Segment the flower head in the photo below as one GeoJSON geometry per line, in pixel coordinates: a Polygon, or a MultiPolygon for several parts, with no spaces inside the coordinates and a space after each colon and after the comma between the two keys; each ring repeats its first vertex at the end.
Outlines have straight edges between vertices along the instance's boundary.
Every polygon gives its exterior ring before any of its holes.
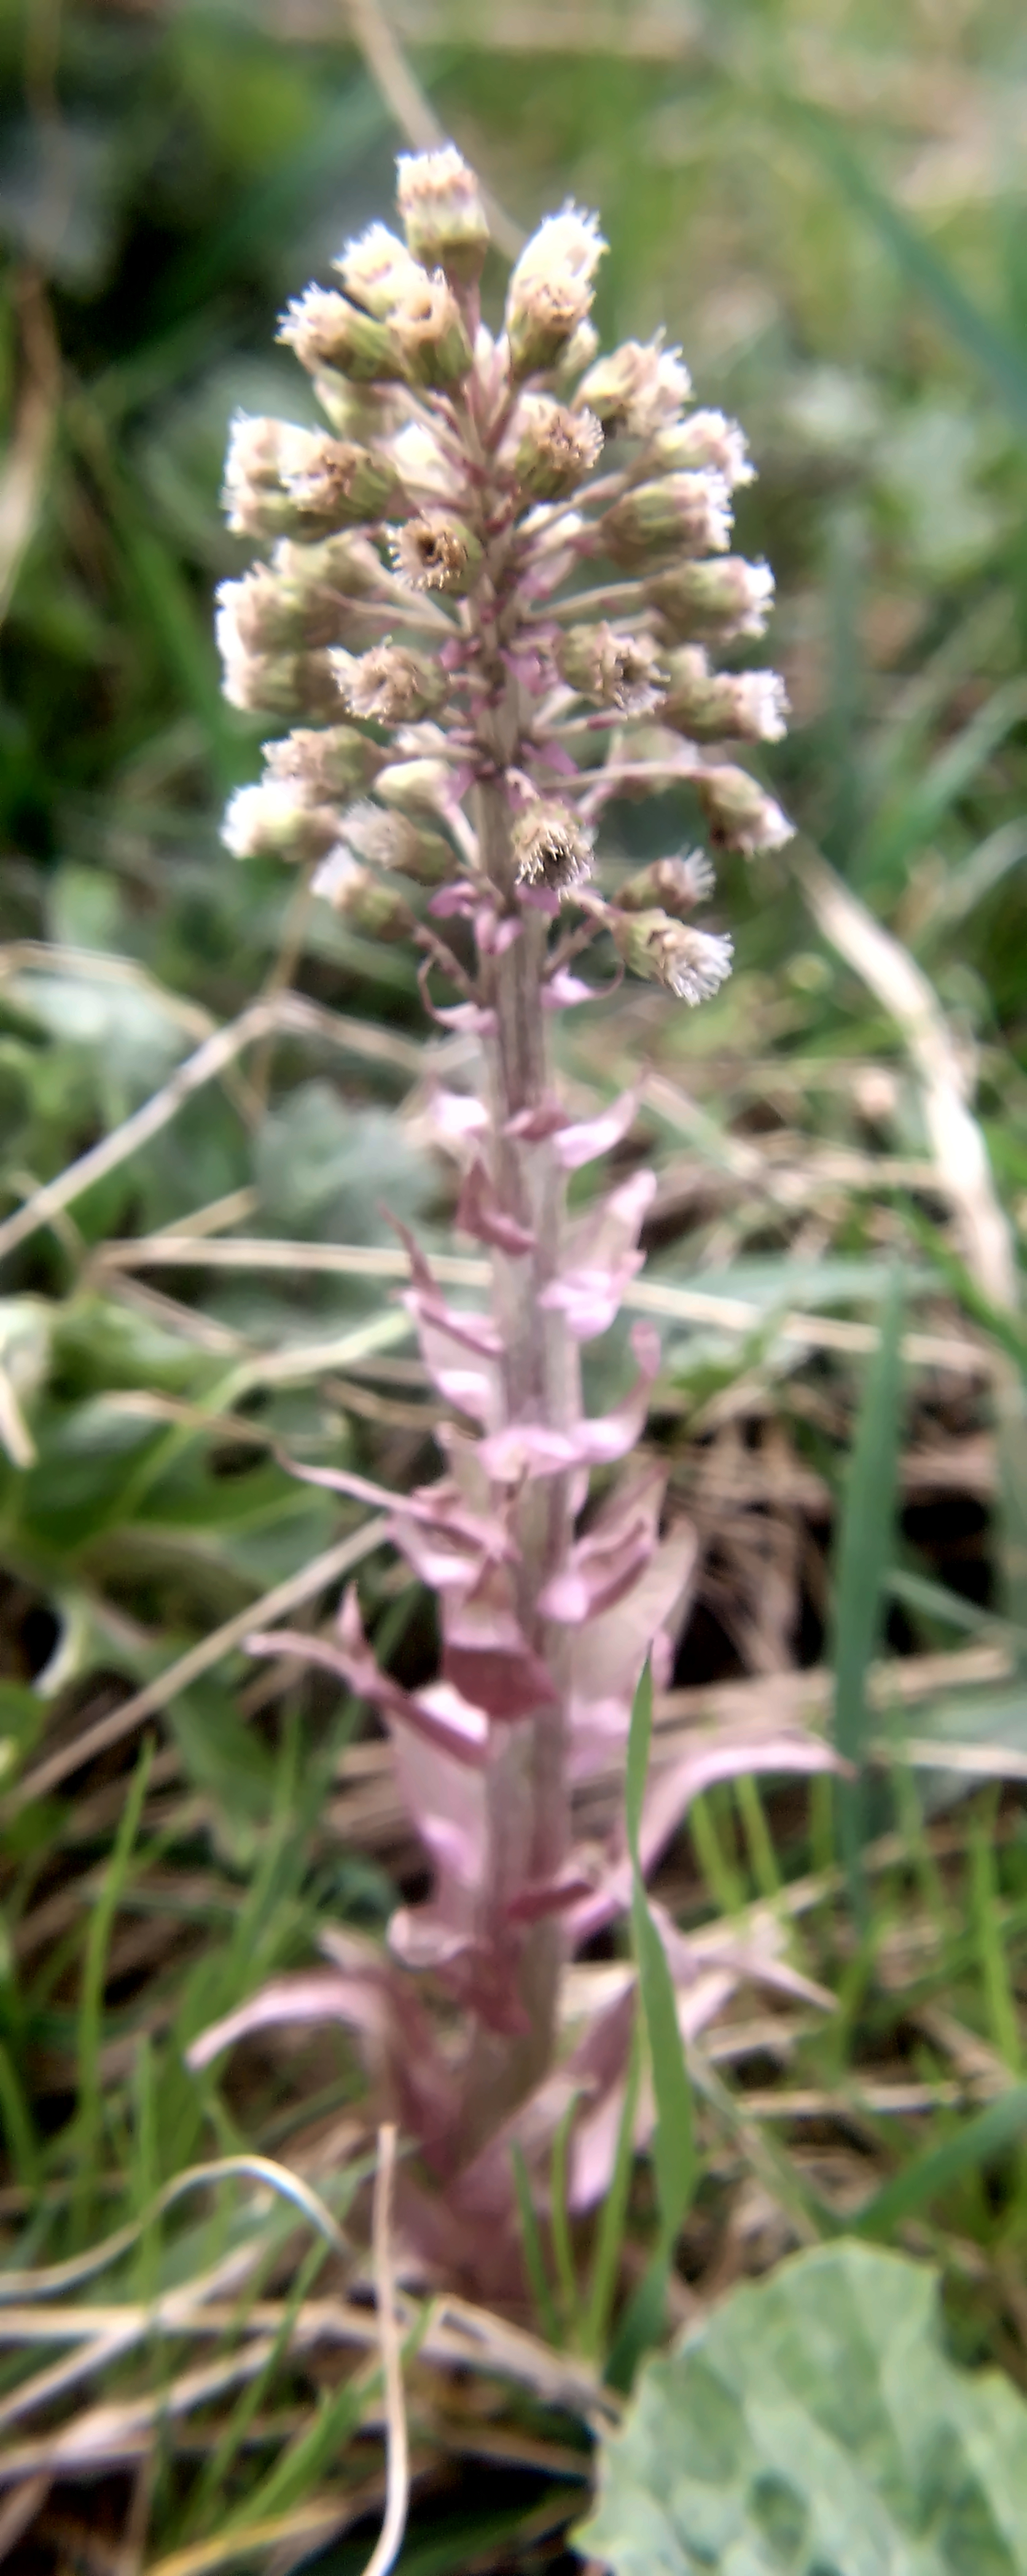
{"type": "Polygon", "coordinates": [[[441,268],[462,287],[473,286],[481,275],[490,236],[477,178],[454,145],[415,154],[399,156],[397,198],[410,251],[427,269],[441,268]]]}
{"type": "Polygon", "coordinates": [[[517,407],[510,444],[514,472],[523,491],[542,501],[567,498],[594,467],[603,447],[603,430],[591,412],[573,410],[544,394],[525,394],[517,407]]]}
{"type": "Polygon", "coordinates": [[[707,814],[715,847],[736,849],[746,855],[782,848],[793,836],[794,828],[774,799],[746,771],[729,764],[706,767],[695,778],[696,791],[707,814]]]}
{"type": "Polygon", "coordinates": [[[728,546],[731,527],[730,492],[724,479],[714,468],[700,471],[683,471],[632,487],[607,513],[602,523],[604,548],[615,564],[624,569],[642,567],[655,557],[678,549],[697,554],[721,551],[728,546]]]}
{"type": "Polygon", "coordinates": [[[529,886],[541,885],[562,894],[589,877],[592,864],[592,838],[566,806],[557,801],[539,798],[524,809],[514,824],[512,837],[516,882],[529,886]]]}
{"type": "Polygon", "coordinates": [[[293,783],[272,779],[237,789],[228,803],[222,825],[222,841],[236,858],[278,857],[294,861],[307,861],[324,856],[338,836],[339,816],[329,808],[309,805],[293,783]]]}
{"type": "Polygon", "coordinates": [[[472,588],[482,553],[480,542],[462,520],[444,510],[426,509],[389,536],[395,571],[414,590],[438,591],[461,597],[472,588]]]}
{"type": "Polygon", "coordinates": [[[327,855],[313,877],[313,891],[331,904],[333,910],[361,935],[373,939],[391,941],[409,938],[414,925],[410,911],[398,890],[359,865],[341,844],[327,855]]]}
{"type": "Polygon", "coordinates": [[[262,538],[309,536],[377,520],[395,497],[395,478],[389,463],[362,446],[288,424],[237,417],[232,431],[226,468],[225,497],[232,529],[239,533],[262,538]]]}
{"type": "Polygon", "coordinates": [[[387,319],[403,294],[423,282],[421,267],[406,245],[381,222],[375,222],[358,239],[346,243],[340,256],[333,264],[341,277],[348,297],[378,319],[387,319]]]}
{"type": "Polygon", "coordinates": [[[344,604],[329,590],[299,585],[277,575],[268,565],[259,563],[237,581],[224,581],[218,586],[215,628],[218,647],[227,666],[245,654],[278,653],[328,645],[338,639],[344,604]]]}
{"type": "Polygon", "coordinates": [[[440,705],[446,693],[446,676],[436,661],[387,639],[360,657],[339,654],[336,664],[343,701],[355,717],[389,726],[413,722],[440,705]]]}
{"type": "Polygon", "coordinates": [[[662,427],[654,439],[654,454],[659,464],[669,470],[716,468],[731,490],[754,480],[754,469],[749,459],[746,439],[739,425],[716,410],[700,410],[675,426],[662,427]]]}
{"type": "Polygon", "coordinates": [[[321,729],[302,728],[262,745],[268,779],[287,783],[306,804],[322,805],[346,799],[370,785],[387,758],[385,752],[352,725],[341,724],[321,729]]]}
{"type": "Polygon", "coordinates": [[[679,350],[665,350],[661,333],[650,345],[631,341],[594,362],[578,387],[577,400],[591,407],[608,431],[648,440],[678,418],[692,387],[679,350]]]}
{"type": "Polygon", "coordinates": [[[781,739],[785,734],[788,702],[782,679],[771,670],[724,673],[711,670],[704,648],[691,644],[667,655],[667,691],[661,709],[662,721],[675,730],[701,740],[731,737],[752,741],[781,739]]]}
{"type": "Polygon", "coordinates": [[[545,219],[518,258],[508,286],[506,324],[512,367],[519,377],[551,368],[564,355],[577,329],[587,320],[592,300],[592,277],[606,246],[598,231],[597,218],[568,204],[560,214],[545,219]]]}
{"type": "Polygon", "coordinates": [[[645,596],[658,610],[671,636],[703,636],[722,641],[744,636],[763,635],[774,597],[774,577],[765,563],[750,564],[740,557],[728,555],[715,562],[683,561],[647,580],[645,596]]]}
{"type": "Polygon", "coordinates": [[[404,874],[423,886],[438,887],[454,875],[454,855],[447,840],[439,833],[397,811],[385,811],[369,802],[360,802],[352,806],[341,819],[340,840],[349,851],[373,867],[404,874]]]}
{"type": "Polygon", "coordinates": [[[441,268],[429,276],[417,268],[414,282],[404,290],[392,312],[391,325],[403,357],[405,370],[410,382],[442,390],[464,378],[472,363],[473,351],[456,297],[441,268]]]}
{"type": "Polygon", "coordinates": [[[612,923],[613,940],[626,964],[646,979],[656,981],[692,1006],[713,996],[732,971],[732,943],[729,936],[704,932],[670,917],[660,909],[623,915],[612,923]]]}
{"type": "Polygon", "coordinates": [[[649,635],[614,630],[607,622],[572,626],[560,637],[556,647],[556,662],[562,679],[580,695],[631,716],[649,713],[661,702],[663,687],[660,653],[654,639],[649,635]]]}
{"type": "Polygon", "coordinates": [[[404,375],[402,355],[388,325],[336,291],[311,285],[300,299],[291,300],[277,335],[284,344],[292,346],[304,367],[314,374],[324,366],[357,383],[389,382],[404,375]]]}
{"type": "Polygon", "coordinates": [[[631,912],[647,912],[657,906],[676,919],[684,918],[713,891],[715,880],[713,866],[704,852],[697,850],[658,860],[621,885],[613,901],[619,910],[631,912]]]}

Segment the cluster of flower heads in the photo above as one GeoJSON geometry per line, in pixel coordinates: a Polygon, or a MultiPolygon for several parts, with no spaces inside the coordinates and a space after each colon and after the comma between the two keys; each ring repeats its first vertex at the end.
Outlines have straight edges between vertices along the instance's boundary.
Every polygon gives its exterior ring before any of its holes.
{"type": "Polygon", "coordinates": [[[455,148],[400,159],[398,195],[405,239],[376,223],[338,258],[339,287],[312,286],[289,307],[280,332],[311,377],[328,425],[323,431],[242,415],[233,423],[225,487],[232,529],[269,547],[270,557],[219,590],[218,632],[230,702],[299,723],[265,747],[265,779],[231,799],[223,836],[237,856],[278,855],[315,866],[314,886],[356,927],[378,937],[413,938],[436,964],[452,955],[432,923],[462,909],[474,920],[480,955],[495,947],[498,919],[569,898],[581,912],[581,937],[608,932],[624,965],[694,1003],[714,992],[730,970],[730,940],[697,930],[689,915],[713,882],[708,862],[695,856],[662,859],[606,898],[593,879],[596,827],[606,801],[690,782],[716,848],[753,852],[782,845],[791,830],[778,805],[724,747],[777,740],[784,731],[785,691],[772,670],[713,667],[711,652],[763,633],[772,600],[772,575],[730,551],[733,491],[752,477],[741,430],[717,412],[693,408],[681,355],[658,338],[600,355],[589,312],[603,244],[595,218],[570,206],[543,222],[515,264],[498,339],[480,321],[479,284],[489,238],[476,180],[455,148]],[[475,827],[475,786],[499,783],[510,815],[508,876],[484,868],[475,827]]]}

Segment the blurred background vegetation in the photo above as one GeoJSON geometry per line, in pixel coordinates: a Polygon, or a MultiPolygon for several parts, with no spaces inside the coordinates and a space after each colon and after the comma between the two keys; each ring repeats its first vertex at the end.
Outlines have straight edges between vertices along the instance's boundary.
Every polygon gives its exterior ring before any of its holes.
{"type": "MultiPolygon", "coordinates": [[[[303,1572],[352,1525],[278,1467],[276,1444],[351,1460],[398,1483],[428,1456],[420,1385],[380,1283],[287,1267],[189,1264],[184,1222],[228,1242],[387,1245],[381,1199],[445,1240],[445,1195],[404,1102],[425,1032],[412,965],[347,934],[273,867],[228,860],[217,836],[225,794],[255,773],[262,726],[223,705],[212,639],[212,588],[246,559],[218,510],[226,425],[237,407],[303,418],[310,394],[274,335],[281,306],[391,199],[396,148],[451,134],[499,201],[509,243],[567,195],[598,209],[609,244],[595,312],[605,343],[668,326],[702,400],[743,419],[760,471],[739,512],[741,550],[773,563],[780,596],[771,642],[795,711],[772,783],[856,900],[840,943],[788,861],[725,869],[716,920],[736,935],[739,971],[716,1005],[686,1016],[635,990],[568,1038],[568,1076],[601,1092],[643,1059],[656,1077],[642,1119],[661,1174],[651,1276],[749,1302],[747,1335],[716,1313],[669,1323],[658,1430],[704,1539],[704,1576],[676,1678],[683,1687],[816,1667],[848,1615],[830,1573],[862,1359],[896,1255],[906,1267],[908,1320],[935,1340],[871,1459],[872,1529],[849,1541],[849,1607],[871,1588],[863,1661],[880,1641],[921,1673],[945,1649],[935,1722],[1023,1765],[1026,1485],[1016,1399],[1024,1352],[1012,1264],[975,1264],[958,1172],[943,1168],[915,1004],[889,1006],[866,945],[872,915],[939,996],[945,1057],[974,1101],[1006,1252],[1027,1230],[1027,27],[1017,0],[505,0],[32,0],[0,14],[0,213],[6,260],[0,331],[0,1136],[5,1216],[142,1106],[216,1026],[290,983],[337,1023],[263,1030],[259,1046],[10,1246],[0,1307],[0,1657],[7,1931],[0,1983],[0,2107],[10,2160],[2,2216],[36,2261],[69,2257],[203,2154],[360,2133],[356,2080],[339,2042],[252,2063],[233,2093],[185,2074],[186,2041],[278,1965],[309,1957],[326,1920],[380,1926],[405,1856],[397,1822],[328,1800],[354,1718],[285,1676],[256,1684],[238,1649],[252,1604],[297,1579],[305,1617],[327,1597],[303,1572]],[[119,1712],[149,1685],[164,1728],[145,1783],[119,1712]],[[171,1233],[178,1253],[132,1264],[134,1240],[171,1233]],[[816,1309],[807,1339],[777,1329],[795,1309],[816,1309]],[[991,1382],[1005,1423],[996,1470],[991,1382]],[[120,1829],[132,1780],[134,1854],[120,1829]]],[[[939,2090],[937,2108],[862,2128],[860,2157],[889,2169],[956,2123],[973,2058],[901,2023],[899,1989],[954,2003],[1001,2086],[1019,2072],[1027,1865],[1017,1794],[997,1787],[936,1828],[914,1797],[916,1872],[878,1878],[870,1936],[824,1912],[810,1962],[843,1996],[841,2018],[796,2061],[826,2087],[897,2059],[939,2090]]],[[[292,2453],[285,2399],[281,2454],[207,2442],[207,2469],[163,2456],[147,2491],[111,2467],[84,2520],[137,2553],[207,2542],[226,2519],[303,2510],[333,2452],[292,2453]]],[[[677,1909],[702,1920],[833,1854],[831,1815],[786,1804],[746,1840],[727,1793],[677,1851],[677,1909]]],[[[970,2151],[931,2242],[979,2248],[961,2276],[963,2340],[1025,2376],[1024,2328],[995,2286],[1027,2229],[1023,2174],[986,2175],[970,2151]]],[[[383,1649],[424,1660],[426,1615],[378,1558],[366,1582],[383,1649]]],[[[738,2140],[688,2253],[691,2278],[715,2274],[750,2175],[738,2140]]],[[[675,799],[614,818],[627,849],[656,854],[693,825],[675,799]]],[[[61,2490],[38,2507],[33,2566],[63,2562],[61,2490]]],[[[512,2566],[470,2497],[466,2564],[512,2566]]],[[[501,2510],[545,2517],[545,2473],[501,2510]]],[[[878,1779],[857,1840],[895,1820],[878,1779]]],[[[485,303],[500,310],[505,262],[494,254],[485,303]]],[[[209,2259],[202,2229],[175,2261],[209,2259]]]]}

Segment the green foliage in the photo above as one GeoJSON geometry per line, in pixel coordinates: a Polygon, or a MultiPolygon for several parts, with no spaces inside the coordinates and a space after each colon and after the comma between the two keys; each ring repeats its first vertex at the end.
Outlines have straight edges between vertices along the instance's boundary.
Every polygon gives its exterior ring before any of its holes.
{"type": "Polygon", "coordinates": [[[942,2346],[936,2282],[928,2269],[854,2244],[842,2244],[793,2258],[764,2282],[738,2287],[672,2358],[647,2364],[622,2435],[604,2445],[597,2510],[577,2539],[618,2576],[699,2576],[700,2569],[749,2576],[894,2576],[911,2569],[938,2576],[1017,2576],[1027,2565],[1027,2415],[1022,2398],[996,2374],[975,2376],[953,2367],[942,2346]]]}

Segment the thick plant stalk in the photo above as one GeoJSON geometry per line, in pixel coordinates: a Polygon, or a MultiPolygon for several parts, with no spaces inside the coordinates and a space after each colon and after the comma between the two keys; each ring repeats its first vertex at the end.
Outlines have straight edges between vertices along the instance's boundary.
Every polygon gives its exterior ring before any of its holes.
{"type": "MultiPolygon", "coordinates": [[[[487,991],[496,1031],[485,1043],[493,1175],[497,1200],[531,1239],[531,1250],[517,1256],[494,1248],[492,1306],[501,1339],[504,1410],[507,1423],[532,1421],[567,1433],[581,1408],[577,1354],[562,1314],[539,1302],[559,1274],[565,1227],[565,1181],[547,1137],[528,1140],[511,1130],[552,1099],[551,1051],[541,982],[547,924],[530,917],[519,940],[494,959],[487,991]]],[[[522,1887],[556,1885],[568,1859],[570,1821],[565,1712],[560,1698],[514,1731],[489,1774],[486,1901],[494,1918],[491,1939],[522,1887]]],[[[466,2140],[479,2140],[546,2070],[552,2051],[562,1944],[559,1919],[551,1914],[534,1925],[521,1951],[518,1988],[527,2026],[519,2042],[494,2045],[481,2033],[468,2070],[464,2123],[466,2140]]],[[[517,1607],[522,1632],[559,1685],[563,1641],[539,1611],[539,1596],[548,1577],[564,1568],[573,1529],[570,1474],[566,1472],[525,1485],[516,1507],[517,1607]]],[[[478,789],[478,827],[484,867],[504,908],[512,899],[515,884],[509,813],[498,785],[478,789]]]]}
{"type": "MultiPolygon", "coordinates": [[[[714,668],[708,648],[762,633],[773,588],[767,568],[728,554],[732,489],[752,473],[737,425],[696,409],[678,352],[631,341],[602,358],[588,317],[602,244],[594,219],[569,206],[543,224],[515,265],[498,337],[479,318],[487,226],[475,177],[451,147],[400,163],[403,241],[376,224],[337,261],[343,291],[311,286],[282,330],[315,382],[331,431],[253,419],[235,423],[226,474],[232,526],[273,551],[219,595],[227,696],[294,722],[265,748],[266,779],[232,799],[224,839],[240,858],[286,857],[314,868],[314,889],[366,935],[415,943],[429,1009],[482,1039],[482,1093],[436,1096],[436,1132],[462,1170],[456,1225],[489,1248],[493,1281],[488,1313],[448,1306],[414,1242],[408,1298],[430,1374],[453,1418],[439,1433],[446,1472],[411,1496],[390,1495],[347,1469],[297,1467],[315,1481],[387,1506],[393,1540],[440,1602],[439,1676],[412,1692],[378,1668],[350,1593],[334,1641],[291,1641],[377,1709],[390,1733],[401,1791],[432,1868],[431,1897],[393,1913],[386,1960],[338,1936],[331,1970],[281,1982],[196,2045],[195,2057],[278,2015],[334,2014],[362,2033],[420,2169],[404,2168],[405,2220],[433,2262],[495,2293],[520,2277],[509,2140],[523,2135],[535,2155],[551,2133],[562,1961],[621,1910],[631,1873],[622,1839],[601,1856],[572,1847],[571,1790],[626,1739],[633,1692],[647,1654],[666,1652],[691,1557],[690,1533],[659,1528],[665,1481],[657,1458],[635,1457],[660,1352],[651,1328],[634,1329],[635,1382],[606,1416],[582,1413],[578,1348],[614,1323],[655,1181],[631,1162],[568,1221],[566,1179],[628,1139],[630,1098],[578,1124],[560,1104],[550,1054],[555,1011],[590,996],[568,965],[598,939],[626,967],[693,1005],[714,993],[730,970],[731,940],[692,921],[714,877],[703,852],[671,853],[605,892],[597,872],[596,832],[615,798],[688,784],[720,849],[776,848],[790,833],[781,810],[725,747],[781,734],[785,696],[773,672],[714,668]]],[[[602,2188],[604,2137],[616,2138],[631,2017],[618,2002],[562,2072],[596,2105],[600,2142],[583,2135],[571,2188],[580,2206],[602,2188]]],[[[658,1784],[642,1818],[643,1866],[656,1860],[701,1777],[691,1762],[658,1784]]],[[[828,1757],[806,1737],[778,1730],[727,1767],[819,1767],[828,1757]]]]}

